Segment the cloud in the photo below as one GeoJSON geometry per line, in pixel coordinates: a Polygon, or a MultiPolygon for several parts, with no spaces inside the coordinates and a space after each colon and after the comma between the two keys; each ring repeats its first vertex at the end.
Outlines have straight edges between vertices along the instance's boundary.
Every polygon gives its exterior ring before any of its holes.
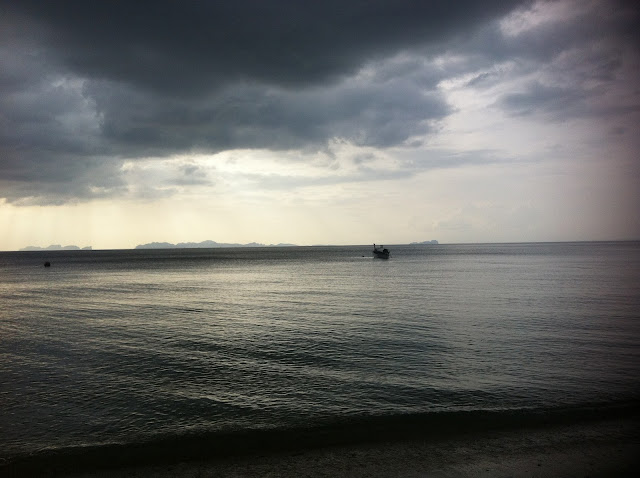
{"type": "Polygon", "coordinates": [[[331,0],[309,4],[293,0],[266,2],[259,0],[239,0],[235,2],[162,1],[133,3],[120,1],[94,3],[67,1],[61,4],[25,0],[7,9],[10,13],[21,18],[27,34],[41,38],[57,61],[81,77],[98,78],[173,95],[193,96],[231,82],[248,81],[284,86],[301,86],[320,83],[355,72],[367,61],[391,55],[400,50],[421,46],[429,42],[439,42],[472,29],[480,22],[508,12],[516,2],[503,0],[482,2],[466,1],[459,2],[402,0],[391,1],[331,0]]]}
{"type": "Polygon", "coordinates": [[[518,116],[541,115],[554,121],[588,117],[603,117],[636,110],[639,98],[633,92],[640,77],[638,66],[640,37],[636,24],[640,17],[640,9],[632,2],[608,2],[600,1],[584,2],[568,0],[560,2],[539,2],[517,9],[499,22],[500,29],[491,28],[480,31],[472,46],[465,49],[481,64],[509,62],[511,67],[507,78],[492,72],[480,72],[468,85],[486,89],[502,83],[503,89],[497,94],[495,105],[509,114],[518,116]]]}
{"type": "MultiPolygon", "coordinates": [[[[626,104],[633,111],[628,92],[636,50],[638,9],[631,3],[590,2],[470,1],[457,2],[404,0],[299,2],[294,0],[217,2],[97,2],[71,1],[56,3],[25,0],[1,7],[0,18],[0,182],[3,197],[14,203],[53,203],[138,193],[131,181],[144,181],[122,165],[155,157],[160,161],[183,155],[203,155],[238,149],[298,151],[297,160],[308,161],[316,151],[330,151],[331,141],[345,141],[357,147],[382,149],[425,145],[424,139],[439,132],[439,125],[455,110],[442,84],[463,77],[467,87],[484,93],[498,87],[492,106],[512,115],[547,114],[557,119],[588,114],[613,114],[626,104]]],[[[216,183],[194,165],[168,169],[173,177],[157,176],[166,195],[189,186],[200,187],[216,183]]],[[[364,165],[358,172],[368,178],[364,165]]],[[[484,158],[483,151],[469,157],[484,158]]]]}
{"type": "MultiPolygon", "coordinates": [[[[513,114],[520,115],[526,115],[538,111],[544,111],[563,116],[567,115],[574,105],[584,99],[585,95],[575,89],[544,85],[545,84],[535,81],[525,86],[524,92],[505,94],[500,101],[500,106],[513,114]]],[[[580,111],[573,111],[571,114],[575,116],[580,114],[580,111]]]]}
{"type": "Polygon", "coordinates": [[[134,91],[113,88],[104,84],[92,84],[88,87],[102,118],[102,135],[113,145],[122,148],[120,154],[143,156],[159,155],[191,149],[213,152],[234,148],[261,148],[282,149],[320,147],[332,138],[344,138],[357,144],[383,146],[398,144],[415,134],[428,132],[428,122],[442,118],[448,113],[448,106],[439,93],[422,91],[416,84],[401,78],[395,78],[383,83],[371,83],[349,80],[320,89],[290,90],[251,85],[236,85],[213,95],[195,100],[180,98],[168,99],[134,91]]]}

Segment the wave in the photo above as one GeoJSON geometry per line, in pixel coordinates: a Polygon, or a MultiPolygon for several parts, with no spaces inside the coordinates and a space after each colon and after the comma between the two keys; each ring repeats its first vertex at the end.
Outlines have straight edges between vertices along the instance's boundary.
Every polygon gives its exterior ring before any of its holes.
{"type": "Polygon", "coordinates": [[[261,429],[249,429],[161,436],[149,441],[133,443],[112,443],[39,450],[0,458],[0,475],[21,476],[35,474],[63,474],[89,470],[173,463],[194,460],[206,460],[278,452],[297,452],[317,448],[383,442],[450,439],[478,432],[541,428],[618,419],[640,420],[640,401],[612,404],[597,404],[568,408],[501,410],[477,410],[379,416],[362,416],[323,421],[312,421],[305,427],[261,429]]]}

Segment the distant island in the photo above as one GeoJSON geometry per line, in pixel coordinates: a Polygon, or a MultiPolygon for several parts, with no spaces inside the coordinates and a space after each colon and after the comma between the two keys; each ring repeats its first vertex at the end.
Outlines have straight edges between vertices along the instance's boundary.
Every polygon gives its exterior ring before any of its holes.
{"type": "MultiPolygon", "coordinates": [[[[175,244],[167,242],[152,242],[135,246],[135,249],[173,249],[196,248],[221,248],[244,247],[295,247],[298,245],[289,243],[267,244],[253,242],[245,244],[237,243],[220,243],[210,240],[206,240],[201,242],[183,242],[175,244]]],[[[53,244],[46,247],[34,246],[30,246],[20,249],[20,251],[57,251],[92,250],[92,246],[81,247],[74,245],[68,245],[64,246],[57,244],[53,244]]],[[[411,242],[410,245],[423,245],[438,244],[438,240],[429,240],[431,241],[411,242]]]]}
{"type": "Polygon", "coordinates": [[[58,244],[54,244],[47,247],[30,246],[20,249],[20,251],[47,251],[70,250],[92,250],[92,246],[87,246],[81,248],[75,245],[71,245],[63,246],[58,244]]]}
{"type": "Polygon", "coordinates": [[[134,249],[168,249],[191,248],[219,248],[242,247],[288,247],[295,246],[295,244],[280,243],[278,244],[265,244],[253,242],[248,244],[232,243],[219,243],[215,241],[207,240],[198,243],[190,242],[174,244],[166,242],[155,242],[138,245],[134,249]]]}

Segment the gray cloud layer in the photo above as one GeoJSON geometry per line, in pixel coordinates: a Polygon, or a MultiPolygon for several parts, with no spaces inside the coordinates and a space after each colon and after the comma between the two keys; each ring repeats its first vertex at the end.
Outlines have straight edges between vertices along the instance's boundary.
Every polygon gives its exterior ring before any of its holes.
{"type": "Polygon", "coordinates": [[[506,0],[456,2],[409,0],[327,0],[320,2],[301,2],[297,0],[281,0],[270,2],[259,0],[218,1],[90,2],[81,1],[47,2],[25,0],[20,2],[18,13],[22,14],[28,32],[46,44],[57,61],[81,77],[105,79],[172,95],[197,95],[233,81],[246,80],[283,86],[302,86],[321,83],[354,71],[366,60],[383,57],[404,49],[464,34],[475,29],[478,23],[505,13],[513,7],[515,2],[506,0]]]}
{"type": "MultiPolygon", "coordinates": [[[[441,80],[517,58],[522,70],[542,68],[563,52],[597,40],[601,46],[585,58],[580,52],[553,70],[556,77],[564,71],[573,80],[581,74],[585,84],[597,76],[604,82],[621,68],[622,47],[638,39],[633,27],[639,16],[632,4],[596,4],[570,23],[505,39],[497,22],[509,13],[532,4],[520,1],[346,1],[300,2],[295,0],[216,2],[88,2],[84,1],[44,2],[23,0],[0,10],[0,155],[0,195],[13,202],[37,195],[40,202],[55,202],[120,193],[124,187],[118,171],[122,159],[170,155],[183,152],[214,152],[235,148],[301,149],[322,147],[336,136],[362,146],[390,147],[427,133],[452,110],[436,87],[441,80]],[[444,69],[427,60],[447,53],[460,55],[463,60],[444,69]]],[[[518,116],[543,110],[555,114],[579,113],[594,92],[558,77],[556,86],[531,81],[523,90],[498,99],[496,106],[518,116]]],[[[486,75],[474,79],[479,84],[502,80],[486,75]]]]}

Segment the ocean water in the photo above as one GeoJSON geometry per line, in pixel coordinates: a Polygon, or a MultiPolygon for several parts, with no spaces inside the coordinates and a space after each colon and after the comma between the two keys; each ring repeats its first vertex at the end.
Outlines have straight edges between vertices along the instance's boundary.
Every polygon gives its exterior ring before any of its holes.
{"type": "Polygon", "coordinates": [[[372,259],[370,246],[42,252],[0,253],[0,458],[62,450],[191,438],[225,436],[239,432],[267,430],[315,430],[338,422],[342,433],[350,422],[365,430],[368,423],[423,423],[435,428],[488,416],[493,419],[602,411],[637,407],[640,395],[640,242],[570,243],[390,246],[390,260],[372,259]]]}

